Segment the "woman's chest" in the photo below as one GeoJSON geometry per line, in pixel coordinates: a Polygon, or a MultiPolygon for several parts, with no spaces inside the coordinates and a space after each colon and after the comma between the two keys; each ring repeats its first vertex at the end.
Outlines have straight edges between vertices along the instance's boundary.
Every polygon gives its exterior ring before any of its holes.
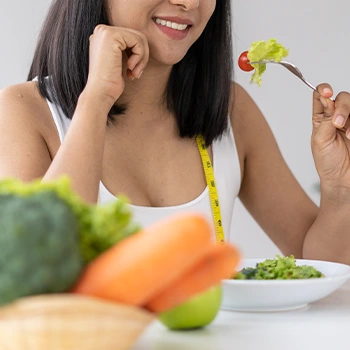
{"type": "MultiPolygon", "coordinates": [[[[115,195],[124,194],[131,200],[131,208],[135,219],[141,226],[146,227],[171,215],[183,212],[199,212],[206,216],[214,226],[214,221],[210,186],[206,186],[206,180],[199,150],[195,142],[189,148],[164,147],[161,153],[149,152],[150,146],[145,153],[141,150],[125,152],[110,155],[110,160],[105,152],[104,176],[100,185],[99,202],[106,203],[115,200],[115,195]],[[119,164],[120,168],[115,168],[111,164],[119,164]],[[123,159],[119,158],[122,153],[123,159]],[[173,154],[171,150],[176,150],[173,154]]],[[[231,222],[235,199],[239,193],[241,177],[240,164],[233,137],[225,137],[220,141],[216,141],[209,150],[221,213],[220,213],[226,241],[230,238],[231,222]]]]}
{"type": "Polygon", "coordinates": [[[155,142],[136,140],[124,142],[106,142],[103,161],[102,174],[102,183],[111,194],[118,195],[126,195],[133,205],[152,207],[164,207],[180,205],[192,201],[201,195],[206,187],[206,181],[199,151],[196,142],[192,140],[164,140],[155,142]]]}

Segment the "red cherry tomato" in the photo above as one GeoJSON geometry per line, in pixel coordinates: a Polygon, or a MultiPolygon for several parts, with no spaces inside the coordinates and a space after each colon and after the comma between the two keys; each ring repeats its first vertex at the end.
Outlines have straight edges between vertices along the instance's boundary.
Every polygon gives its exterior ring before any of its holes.
{"type": "Polygon", "coordinates": [[[238,64],[240,68],[244,71],[248,72],[254,70],[254,67],[252,66],[248,63],[249,61],[248,56],[247,58],[248,51],[245,51],[239,56],[238,60],[238,64]]]}

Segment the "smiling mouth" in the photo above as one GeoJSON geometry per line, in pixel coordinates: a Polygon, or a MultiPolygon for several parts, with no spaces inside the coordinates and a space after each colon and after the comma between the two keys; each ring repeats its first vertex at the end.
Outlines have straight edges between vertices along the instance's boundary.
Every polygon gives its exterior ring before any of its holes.
{"type": "Polygon", "coordinates": [[[158,24],[162,26],[170,28],[175,30],[182,31],[186,30],[191,25],[177,23],[175,22],[167,21],[162,19],[156,18],[152,19],[158,24]]]}

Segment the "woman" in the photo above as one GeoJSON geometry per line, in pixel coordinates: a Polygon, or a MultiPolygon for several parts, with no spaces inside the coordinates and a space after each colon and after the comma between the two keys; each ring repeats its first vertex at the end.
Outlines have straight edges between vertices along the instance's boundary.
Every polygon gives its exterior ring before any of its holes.
{"type": "Polygon", "coordinates": [[[348,93],[340,93],[333,103],[331,86],[323,84],[314,95],[314,124],[312,142],[315,163],[320,176],[322,197],[320,209],[315,206],[298,184],[283,160],[272,134],[262,114],[247,93],[237,84],[231,83],[232,60],[229,1],[201,0],[56,0],[52,4],[37,47],[28,82],[3,89],[0,98],[0,177],[14,176],[26,182],[40,177],[47,181],[68,173],[78,194],[89,202],[114,200],[116,195],[123,193],[129,197],[136,221],[146,225],[179,211],[201,211],[212,220],[210,198],[196,141],[196,135],[203,135],[214,167],[225,235],[228,240],[234,201],[237,195],[263,229],[284,253],[306,258],[350,262],[349,208],[350,188],[349,148],[350,142],[338,129],[346,123],[350,110],[350,97],[348,93]]]}

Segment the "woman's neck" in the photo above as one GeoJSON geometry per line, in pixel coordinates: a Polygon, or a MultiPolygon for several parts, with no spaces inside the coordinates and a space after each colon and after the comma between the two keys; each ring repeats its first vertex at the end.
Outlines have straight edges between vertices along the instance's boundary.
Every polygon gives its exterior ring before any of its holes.
{"type": "Polygon", "coordinates": [[[117,123],[120,128],[147,130],[158,129],[166,126],[172,125],[171,129],[177,129],[176,122],[174,116],[167,108],[166,93],[167,86],[172,67],[170,66],[162,66],[150,61],[140,79],[135,79],[132,81],[125,77],[125,88],[123,93],[117,102],[120,105],[126,105],[126,110],[124,115],[118,116],[117,123]]]}
{"type": "Polygon", "coordinates": [[[148,106],[152,108],[159,106],[164,105],[165,101],[165,94],[168,82],[172,67],[170,66],[161,66],[150,59],[149,63],[140,78],[135,78],[132,82],[124,76],[125,82],[125,87],[123,93],[118,100],[118,104],[127,105],[131,107],[135,107],[138,105],[148,106]]]}

